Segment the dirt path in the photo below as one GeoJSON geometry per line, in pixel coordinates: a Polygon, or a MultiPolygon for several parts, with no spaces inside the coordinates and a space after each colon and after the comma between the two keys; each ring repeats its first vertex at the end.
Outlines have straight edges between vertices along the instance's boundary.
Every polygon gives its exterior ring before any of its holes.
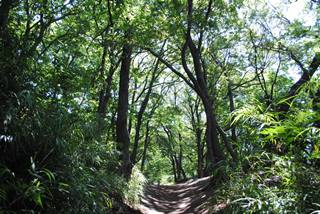
{"type": "Polygon", "coordinates": [[[140,210],[145,214],[158,214],[162,213],[167,214],[173,214],[198,213],[205,214],[209,212],[205,205],[207,201],[212,193],[212,190],[210,191],[211,184],[209,176],[204,178],[188,181],[189,182],[173,185],[150,185],[147,187],[143,197],[142,198],[140,210]]]}

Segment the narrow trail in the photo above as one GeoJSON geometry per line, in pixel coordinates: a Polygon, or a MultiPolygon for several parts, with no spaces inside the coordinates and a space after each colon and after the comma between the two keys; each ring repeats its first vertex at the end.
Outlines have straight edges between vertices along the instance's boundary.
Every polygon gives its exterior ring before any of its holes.
{"type": "Polygon", "coordinates": [[[144,194],[142,198],[140,209],[142,213],[147,214],[173,214],[198,213],[205,214],[210,213],[208,209],[205,205],[212,193],[211,186],[211,177],[207,177],[199,179],[191,180],[184,183],[173,185],[151,185],[147,186],[144,194]]]}

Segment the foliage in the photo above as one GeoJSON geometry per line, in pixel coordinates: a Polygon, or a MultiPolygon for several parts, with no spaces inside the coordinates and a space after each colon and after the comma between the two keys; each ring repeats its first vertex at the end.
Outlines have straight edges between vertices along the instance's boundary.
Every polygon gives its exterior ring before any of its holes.
{"type": "Polygon", "coordinates": [[[152,156],[148,157],[148,161],[146,164],[146,169],[144,173],[148,179],[149,182],[154,183],[172,183],[173,181],[172,170],[170,166],[170,160],[159,152],[158,148],[155,148],[155,151],[150,150],[150,154],[152,151],[152,156]]]}
{"type": "Polygon", "coordinates": [[[125,198],[131,205],[138,205],[140,202],[140,198],[143,193],[144,189],[144,185],[146,184],[146,179],[137,166],[136,165],[133,169],[131,177],[124,192],[125,198]]]}
{"type": "Polygon", "coordinates": [[[121,198],[124,190],[125,180],[118,175],[114,169],[117,165],[116,159],[117,155],[117,151],[114,148],[114,143],[110,142],[104,145],[96,141],[91,142],[83,142],[79,145],[66,158],[66,168],[62,170],[67,173],[62,174],[64,183],[60,183],[61,191],[63,191],[64,197],[71,198],[64,202],[61,208],[69,210],[73,212],[81,213],[96,212],[106,212],[113,207],[114,200],[121,198]]]}
{"type": "Polygon", "coordinates": [[[1,0],[0,8],[0,213],[29,213],[101,213],[116,212],[130,205],[138,205],[145,186],[149,183],[167,183],[180,182],[196,176],[213,175],[217,180],[215,203],[227,203],[230,212],[252,212],[275,213],[315,211],[320,203],[319,187],[320,135],[320,93],[318,69],[320,65],[319,50],[319,1],[307,1],[302,4],[296,17],[286,17],[288,10],[301,1],[236,1],[136,0],[76,1],[72,0],[38,1],[1,0]],[[120,129],[128,134],[128,145],[122,146],[117,140],[118,117],[121,112],[128,120],[128,126],[120,129]],[[120,96],[120,86],[125,81],[119,78],[123,68],[129,66],[129,93],[127,97],[120,96]],[[124,178],[122,167],[126,154],[128,158],[128,173],[132,168],[131,178],[124,178]],[[130,65],[124,65],[123,60],[128,54],[132,59],[130,65]],[[124,113],[117,104],[120,100],[127,105],[124,113]],[[130,160],[130,155],[136,151],[135,160],[130,160]],[[133,51],[129,54],[125,51],[127,46],[133,51]],[[218,150],[216,157],[210,154],[218,150]]]}
{"type": "Polygon", "coordinates": [[[224,211],[228,213],[298,213],[312,212],[317,209],[316,205],[319,201],[320,191],[316,186],[320,183],[319,171],[309,165],[302,164],[294,159],[294,157],[280,156],[264,152],[259,153],[254,153],[248,156],[243,162],[246,166],[235,169],[231,168],[225,168],[229,178],[226,182],[215,187],[212,203],[217,205],[212,207],[216,212],[219,204],[226,203],[227,207],[224,211]]]}

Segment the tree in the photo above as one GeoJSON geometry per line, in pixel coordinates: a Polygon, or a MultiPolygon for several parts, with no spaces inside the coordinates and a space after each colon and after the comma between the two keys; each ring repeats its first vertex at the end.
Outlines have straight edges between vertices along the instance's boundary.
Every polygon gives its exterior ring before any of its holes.
{"type": "Polygon", "coordinates": [[[196,137],[197,155],[197,174],[199,178],[203,177],[204,175],[204,148],[202,136],[203,132],[202,126],[200,106],[200,100],[197,96],[196,99],[192,99],[192,94],[191,92],[187,92],[187,94],[191,94],[187,97],[188,112],[191,120],[192,130],[194,133],[196,137]]]}
{"type": "Polygon", "coordinates": [[[121,66],[120,70],[119,93],[117,113],[117,120],[116,124],[117,128],[116,129],[117,141],[119,145],[119,149],[122,153],[121,156],[122,164],[121,168],[121,172],[127,179],[131,175],[132,163],[130,157],[129,148],[130,144],[130,140],[127,123],[128,117],[128,98],[129,80],[129,76],[131,59],[132,47],[128,44],[124,44],[122,52],[121,66]]]}

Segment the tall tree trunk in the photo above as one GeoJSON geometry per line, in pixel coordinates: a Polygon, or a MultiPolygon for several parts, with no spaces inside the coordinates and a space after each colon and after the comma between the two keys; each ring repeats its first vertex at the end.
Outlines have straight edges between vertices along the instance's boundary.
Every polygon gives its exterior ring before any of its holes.
{"type": "Polygon", "coordinates": [[[160,101],[161,98],[158,98],[156,102],[151,109],[151,110],[148,116],[149,119],[147,120],[146,127],[145,141],[144,148],[142,156],[141,167],[141,171],[143,171],[145,163],[146,158],[147,150],[151,141],[150,131],[150,127],[149,124],[154,113],[159,105],[160,101]]]}
{"type": "Polygon", "coordinates": [[[171,156],[171,160],[172,168],[174,177],[174,181],[176,184],[178,180],[177,177],[177,172],[176,168],[175,159],[172,154],[171,156]]]}
{"type": "MultiPolygon", "coordinates": [[[[129,135],[131,134],[133,119],[134,115],[133,117],[133,112],[135,112],[135,103],[136,93],[137,83],[138,82],[134,81],[133,92],[131,98],[130,107],[129,111],[130,109],[129,122],[128,129],[129,135]]],[[[133,159],[132,160],[133,162],[133,159]]]]}
{"type": "Polygon", "coordinates": [[[179,148],[179,158],[178,156],[179,160],[178,160],[179,162],[180,172],[182,176],[183,180],[186,180],[186,176],[185,171],[184,172],[182,161],[183,163],[183,153],[182,146],[180,143],[179,148]]]}
{"type": "Polygon", "coordinates": [[[176,155],[175,152],[173,156],[174,158],[176,171],[177,179],[176,177],[176,182],[180,182],[181,180],[181,168],[180,164],[179,159],[176,155]]]}
{"type": "Polygon", "coordinates": [[[203,160],[204,162],[203,155],[203,151],[202,136],[201,121],[201,116],[199,110],[200,101],[198,97],[197,96],[196,100],[188,99],[188,105],[189,103],[191,121],[193,132],[194,132],[196,137],[197,153],[197,174],[198,178],[200,178],[204,176],[204,172],[203,171],[204,167],[203,160]]]}
{"type": "Polygon", "coordinates": [[[203,161],[203,152],[202,139],[202,135],[201,137],[202,130],[199,128],[196,129],[196,134],[197,150],[197,172],[198,178],[200,178],[204,176],[203,169],[204,168],[203,161]]]}
{"type": "MultiPolygon", "coordinates": [[[[8,23],[10,12],[17,0],[2,0],[0,8],[0,70],[0,89],[0,131],[2,134],[5,133],[5,125],[3,121],[5,120],[5,114],[7,110],[9,103],[13,101],[11,99],[15,100],[13,94],[17,94],[18,92],[22,90],[21,87],[22,85],[18,78],[21,73],[21,68],[20,64],[17,59],[18,57],[16,51],[15,42],[10,34],[8,27],[8,23]]],[[[2,140],[0,139],[0,145],[2,140]]]]}
{"type": "Polygon", "coordinates": [[[206,142],[208,154],[208,157],[211,163],[209,163],[208,168],[210,171],[214,164],[224,159],[224,155],[221,150],[219,146],[219,141],[217,128],[217,124],[216,117],[215,117],[212,105],[209,100],[203,100],[205,111],[207,123],[206,126],[206,142]]]}
{"type": "MultiPolygon", "coordinates": [[[[194,85],[197,93],[201,99],[203,103],[205,111],[207,121],[206,132],[206,141],[210,163],[209,166],[209,171],[214,164],[224,159],[224,155],[219,146],[219,140],[217,128],[217,122],[214,110],[214,106],[213,98],[209,94],[206,72],[204,72],[202,63],[200,50],[199,47],[196,47],[191,35],[192,22],[193,2],[192,0],[188,0],[188,17],[186,38],[186,42],[182,50],[182,54],[183,66],[194,85]],[[192,57],[195,76],[191,72],[186,63],[185,55],[187,46],[189,49],[192,57]]],[[[210,13],[211,5],[210,0],[208,9],[208,13],[210,13]]]]}
{"type": "MultiPolygon", "coordinates": [[[[214,102],[213,104],[214,97],[209,96],[209,91],[208,89],[206,72],[203,71],[203,66],[200,52],[199,47],[197,48],[194,43],[191,36],[192,16],[192,0],[188,0],[188,15],[187,26],[186,39],[185,43],[182,48],[181,53],[181,57],[182,65],[187,76],[187,77],[179,71],[174,68],[171,64],[154,51],[149,48],[147,50],[157,57],[163,63],[172,71],[182,79],[189,86],[199,95],[204,106],[206,117],[207,122],[206,129],[206,136],[207,156],[210,163],[209,164],[208,170],[214,166],[214,164],[224,159],[224,155],[219,146],[219,140],[217,128],[217,122],[214,110],[214,102]],[[188,48],[189,48],[193,61],[193,71],[190,70],[187,63],[186,54],[188,48]]],[[[209,1],[208,13],[210,13],[210,9],[212,1],[209,1]]]]}
{"type": "Polygon", "coordinates": [[[140,107],[140,111],[138,112],[137,119],[137,124],[135,128],[135,130],[136,134],[135,132],[134,144],[132,152],[132,160],[134,164],[136,162],[136,158],[137,154],[138,146],[140,138],[140,131],[142,123],[142,119],[143,113],[140,107]]]}
{"type": "MultiPolygon", "coordinates": [[[[99,102],[97,111],[99,118],[97,118],[103,120],[105,115],[105,98],[106,100],[105,93],[105,87],[102,87],[102,88],[99,95],[99,102]]],[[[101,61],[99,69],[100,77],[99,79],[102,81],[103,81],[104,77],[105,66],[106,64],[107,46],[105,45],[104,44],[103,51],[101,58],[101,61]]],[[[103,84],[104,86],[104,83],[103,84]]]]}
{"type": "Polygon", "coordinates": [[[224,143],[227,150],[230,154],[234,162],[237,162],[238,158],[238,156],[236,150],[235,151],[232,145],[229,141],[226,134],[223,129],[219,126],[218,125],[218,130],[221,136],[222,140],[224,143]]]}
{"type": "Polygon", "coordinates": [[[146,127],[146,131],[145,138],[144,147],[142,156],[141,165],[141,170],[143,173],[146,158],[147,152],[148,147],[150,142],[149,129],[149,121],[147,121],[146,127]]]}
{"type": "Polygon", "coordinates": [[[151,79],[149,84],[148,89],[144,98],[141,104],[141,106],[137,114],[137,123],[135,129],[135,133],[134,144],[132,154],[132,159],[133,163],[136,163],[136,159],[139,141],[140,139],[140,131],[141,129],[143,116],[148,104],[152,90],[152,88],[157,76],[156,74],[158,67],[158,59],[152,74],[151,79]]]}
{"type": "Polygon", "coordinates": [[[109,139],[113,140],[111,141],[116,141],[116,114],[118,114],[114,111],[111,111],[112,115],[111,114],[110,125],[107,130],[108,138],[109,139]]]}
{"type": "Polygon", "coordinates": [[[209,92],[206,80],[205,74],[202,69],[201,58],[200,53],[197,47],[196,48],[192,40],[190,35],[188,33],[186,42],[182,50],[182,62],[184,69],[193,83],[195,92],[197,93],[201,100],[203,104],[205,112],[206,118],[206,137],[207,155],[210,162],[208,165],[210,167],[206,170],[211,170],[214,164],[224,159],[224,155],[221,150],[219,146],[219,140],[218,136],[216,116],[215,116],[213,99],[209,96],[209,92]],[[188,66],[186,63],[186,50],[187,46],[189,47],[193,61],[194,71],[196,75],[194,77],[188,66]]]}
{"type": "Polygon", "coordinates": [[[115,72],[116,68],[114,68],[111,66],[105,83],[105,87],[100,91],[99,101],[97,113],[98,113],[101,120],[102,120],[105,118],[106,114],[107,105],[111,97],[111,91],[113,76],[115,72]]]}
{"type": "Polygon", "coordinates": [[[3,0],[1,1],[0,12],[0,41],[3,45],[4,43],[4,47],[8,45],[9,45],[10,41],[8,29],[8,27],[9,13],[13,6],[17,1],[18,0],[3,0]]]}
{"type": "Polygon", "coordinates": [[[132,47],[126,43],[123,48],[121,63],[120,75],[119,90],[119,96],[117,112],[118,113],[117,117],[116,126],[116,135],[119,151],[120,149],[121,155],[122,163],[120,172],[124,177],[129,178],[131,173],[132,168],[132,164],[130,158],[129,148],[130,144],[130,139],[128,131],[128,99],[129,79],[129,75],[131,60],[132,47]]]}
{"type": "Polygon", "coordinates": [[[99,97],[99,101],[97,111],[98,127],[97,134],[101,134],[104,128],[104,120],[106,115],[106,111],[108,103],[111,97],[111,92],[113,76],[119,64],[120,60],[115,64],[111,64],[109,68],[109,71],[107,75],[107,79],[105,81],[104,78],[105,63],[106,65],[107,48],[108,47],[104,46],[103,51],[100,68],[100,77],[101,81],[104,81],[102,89],[100,91],[99,97]]]}

